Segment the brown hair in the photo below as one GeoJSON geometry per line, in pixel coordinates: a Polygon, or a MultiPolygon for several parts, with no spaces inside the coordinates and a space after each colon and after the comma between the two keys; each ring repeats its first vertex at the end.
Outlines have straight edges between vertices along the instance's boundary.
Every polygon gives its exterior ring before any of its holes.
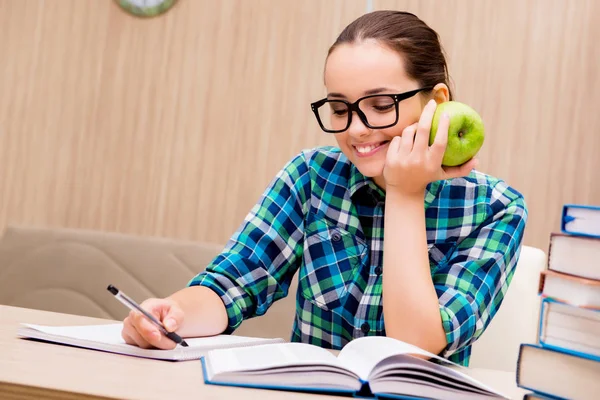
{"type": "Polygon", "coordinates": [[[328,57],[339,45],[371,39],[376,40],[396,51],[403,57],[407,75],[418,82],[423,87],[432,87],[439,83],[445,83],[449,89],[450,100],[452,97],[452,92],[450,88],[448,70],[444,52],[437,33],[415,15],[407,12],[382,10],[365,14],[351,23],[343,30],[329,50],[328,57]]]}

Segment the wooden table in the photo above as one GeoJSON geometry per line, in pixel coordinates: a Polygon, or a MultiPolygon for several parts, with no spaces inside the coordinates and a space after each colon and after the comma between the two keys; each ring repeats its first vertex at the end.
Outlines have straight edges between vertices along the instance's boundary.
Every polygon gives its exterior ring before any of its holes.
{"type": "MultiPolygon", "coordinates": [[[[308,394],[204,385],[200,361],[181,362],[168,362],[138,358],[27,340],[16,338],[18,323],[31,323],[45,325],[77,325],[114,323],[114,321],[5,306],[0,306],[0,399],[39,399],[111,398],[128,399],[259,399],[264,400],[286,398],[286,400],[327,398],[340,400],[340,397],[317,396],[308,394]]],[[[477,369],[470,369],[469,374],[514,399],[522,398],[525,392],[516,387],[514,374],[508,372],[477,369]]]]}

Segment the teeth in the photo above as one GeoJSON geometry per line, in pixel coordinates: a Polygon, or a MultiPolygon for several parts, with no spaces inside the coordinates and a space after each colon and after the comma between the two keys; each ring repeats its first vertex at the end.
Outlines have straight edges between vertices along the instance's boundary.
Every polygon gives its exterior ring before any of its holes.
{"type": "Polygon", "coordinates": [[[367,153],[373,150],[379,146],[380,145],[372,145],[368,146],[355,146],[358,152],[361,153],[367,153]]]}

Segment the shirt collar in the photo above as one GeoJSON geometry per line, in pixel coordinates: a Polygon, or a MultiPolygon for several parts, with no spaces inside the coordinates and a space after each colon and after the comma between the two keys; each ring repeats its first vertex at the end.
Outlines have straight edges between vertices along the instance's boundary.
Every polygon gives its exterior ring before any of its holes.
{"type": "MultiPolygon", "coordinates": [[[[354,199],[357,193],[370,189],[376,197],[382,200],[385,199],[385,192],[380,187],[376,185],[372,178],[369,178],[363,175],[353,163],[350,163],[349,191],[350,197],[354,199]]],[[[425,210],[434,201],[443,186],[443,181],[435,181],[427,185],[424,198],[425,210]]]]}
{"type": "MultiPolygon", "coordinates": [[[[355,194],[367,186],[368,186],[371,181],[375,187],[376,186],[372,179],[364,176],[352,162],[350,165],[349,190],[351,198],[354,198],[355,194]]],[[[377,189],[381,190],[380,188],[377,189]]]]}

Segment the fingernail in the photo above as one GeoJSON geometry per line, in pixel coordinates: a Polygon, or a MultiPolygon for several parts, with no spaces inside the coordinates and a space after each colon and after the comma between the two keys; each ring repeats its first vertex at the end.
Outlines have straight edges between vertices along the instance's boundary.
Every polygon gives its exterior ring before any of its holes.
{"type": "Polygon", "coordinates": [[[450,114],[448,112],[444,112],[443,115],[444,118],[449,119],[450,119],[450,114]]]}

